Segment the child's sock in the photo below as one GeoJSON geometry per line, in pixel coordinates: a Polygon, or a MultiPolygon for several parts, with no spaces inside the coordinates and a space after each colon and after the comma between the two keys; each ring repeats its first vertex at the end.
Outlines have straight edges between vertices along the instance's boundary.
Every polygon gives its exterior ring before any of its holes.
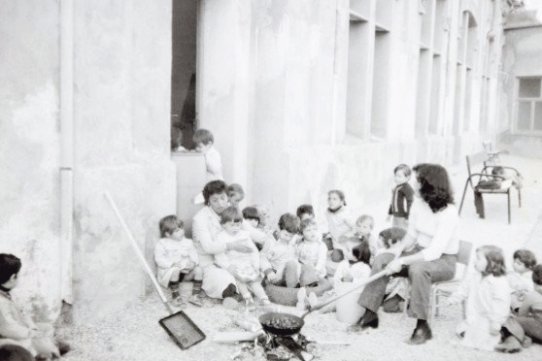
{"type": "Polygon", "coordinates": [[[170,282],[169,287],[168,287],[171,291],[171,295],[172,299],[175,299],[179,297],[180,296],[179,291],[179,282],[170,282]]]}
{"type": "Polygon", "coordinates": [[[196,280],[194,281],[193,282],[193,289],[192,294],[195,295],[201,296],[202,285],[202,281],[200,280],[196,280]]]}

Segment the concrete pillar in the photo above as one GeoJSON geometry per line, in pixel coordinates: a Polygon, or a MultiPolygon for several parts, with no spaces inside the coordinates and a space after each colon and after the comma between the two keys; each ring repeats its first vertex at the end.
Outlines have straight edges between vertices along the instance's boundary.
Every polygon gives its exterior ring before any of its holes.
{"type": "Polygon", "coordinates": [[[251,93],[250,89],[251,69],[250,39],[251,33],[251,0],[225,0],[221,1],[203,0],[200,4],[198,50],[198,73],[197,110],[200,127],[209,129],[214,134],[216,147],[222,155],[224,176],[227,182],[236,182],[246,186],[248,182],[248,142],[250,125],[249,121],[251,93]]]}

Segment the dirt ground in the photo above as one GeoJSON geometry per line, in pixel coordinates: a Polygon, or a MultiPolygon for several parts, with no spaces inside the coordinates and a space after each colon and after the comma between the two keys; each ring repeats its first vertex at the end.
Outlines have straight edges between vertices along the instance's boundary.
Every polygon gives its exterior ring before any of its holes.
{"type": "MultiPolygon", "coordinates": [[[[241,330],[235,324],[238,313],[217,305],[211,308],[198,308],[191,306],[185,311],[207,335],[207,339],[185,352],[176,346],[158,324],[158,320],[167,314],[155,294],[144,299],[138,300],[127,306],[125,312],[91,324],[66,326],[60,330],[60,334],[72,342],[74,350],[63,358],[67,361],[100,361],[104,360],[149,361],[193,360],[203,361],[229,360],[241,346],[217,344],[211,340],[215,332],[241,330]]],[[[542,360],[542,346],[534,345],[518,354],[509,355],[468,349],[455,344],[454,330],[461,317],[461,310],[457,305],[443,310],[442,315],[432,322],[434,339],[422,346],[410,346],[404,342],[411,334],[415,322],[402,314],[381,314],[380,328],[364,334],[346,332],[346,325],[336,320],[335,314],[310,314],[302,331],[304,335],[319,343],[317,360],[384,360],[388,361],[403,360],[463,361],[476,360],[542,360]],[[329,344],[343,341],[344,345],[329,344]]],[[[526,182],[523,191],[523,207],[518,210],[517,199],[513,196],[512,225],[506,224],[506,197],[493,196],[486,199],[487,217],[484,221],[477,218],[473,207],[472,192],[468,193],[462,216],[459,233],[461,238],[472,242],[476,245],[495,244],[504,248],[508,256],[516,249],[523,246],[531,249],[542,259],[542,214],[540,205],[542,201],[542,161],[523,158],[505,157],[503,163],[512,164],[522,171],[526,182]]],[[[465,174],[464,169],[451,170],[458,205],[460,200],[465,174]]],[[[244,353],[244,360],[259,359],[244,353]]],[[[377,205],[373,209],[385,209],[385,205],[377,205]]],[[[377,218],[377,231],[382,221],[377,218]]]]}

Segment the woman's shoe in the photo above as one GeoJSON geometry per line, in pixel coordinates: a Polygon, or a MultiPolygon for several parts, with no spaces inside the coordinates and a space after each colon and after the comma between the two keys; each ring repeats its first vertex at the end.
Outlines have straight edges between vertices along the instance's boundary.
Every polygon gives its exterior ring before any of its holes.
{"type": "Polygon", "coordinates": [[[372,328],[377,329],[379,324],[379,319],[377,313],[374,312],[368,309],[367,309],[362,317],[360,325],[362,329],[372,328]]]}
{"type": "Polygon", "coordinates": [[[414,345],[418,345],[422,344],[431,339],[432,339],[432,333],[430,327],[426,325],[424,326],[416,327],[413,333],[408,342],[409,344],[414,345]]]}

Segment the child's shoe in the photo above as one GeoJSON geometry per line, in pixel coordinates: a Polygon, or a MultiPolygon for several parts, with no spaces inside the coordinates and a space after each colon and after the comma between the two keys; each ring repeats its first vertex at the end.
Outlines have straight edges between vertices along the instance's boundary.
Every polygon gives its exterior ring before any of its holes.
{"type": "Polygon", "coordinates": [[[197,307],[203,307],[203,303],[200,297],[197,296],[199,295],[192,295],[188,300],[189,303],[197,307]]]}
{"type": "Polygon", "coordinates": [[[181,308],[181,309],[186,307],[188,302],[181,297],[177,297],[173,299],[172,298],[171,305],[177,308],[181,308]]]}
{"type": "Polygon", "coordinates": [[[235,310],[237,310],[239,307],[239,303],[235,298],[231,297],[227,297],[223,299],[222,304],[226,309],[235,310]]]}
{"type": "Polygon", "coordinates": [[[56,343],[57,346],[59,351],[60,356],[62,356],[69,352],[71,349],[71,348],[70,344],[66,342],[61,340],[57,340],[56,343]]]}
{"type": "Polygon", "coordinates": [[[267,298],[263,299],[260,299],[259,302],[259,306],[269,306],[271,303],[269,299],[267,298]]]}

